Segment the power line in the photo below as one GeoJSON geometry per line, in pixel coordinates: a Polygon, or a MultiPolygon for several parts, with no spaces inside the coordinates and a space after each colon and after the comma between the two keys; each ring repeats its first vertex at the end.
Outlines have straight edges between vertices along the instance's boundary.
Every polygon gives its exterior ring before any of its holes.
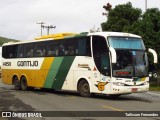
{"type": "Polygon", "coordinates": [[[43,24],[46,24],[43,22],[39,22],[41,23],[36,23],[41,25],[41,35],[42,37],[42,32],[43,24]]]}
{"type": "Polygon", "coordinates": [[[42,25],[42,28],[47,28],[47,34],[49,34],[50,29],[54,28],[55,30],[56,26],[50,25],[51,26],[46,26],[42,25]]]}
{"type": "Polygon", "coordinates": [[[56,26],[50,25],[48,26],[42,25],[46,23],[42,22],[39,22],[41,23],[36,23],[41,25],[41,37],[43,35],[42,32],[43,32],[42,29],[46,28],[47,30],[47,34],[49,34],[50,29],[54,28],[55,30],[56,26]]]}

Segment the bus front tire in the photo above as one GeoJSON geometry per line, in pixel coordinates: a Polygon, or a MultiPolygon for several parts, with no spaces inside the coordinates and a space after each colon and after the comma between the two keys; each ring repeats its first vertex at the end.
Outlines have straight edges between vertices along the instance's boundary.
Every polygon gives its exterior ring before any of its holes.
{"type": "Polygon", "coordinates": [[[78,84],[78,91],[81,96],[86,97],[90,97],[91,96],[90,89],[88,82],[85,80],[81,80],[78,84]]]}
{"type": "Polygon", "coordinates": [[[22,91],[23,90],[24,91],[28,90],[27,80],[26,77],[23,76],[21,79],[20,83],[22,91]]]}
{"type": "Polygon", "coordinates": [[[20,83],[17,76],[16,75],[13,79],[13,83],[15,90],[20,90],[21,89],[20,84],[20,83]]]}

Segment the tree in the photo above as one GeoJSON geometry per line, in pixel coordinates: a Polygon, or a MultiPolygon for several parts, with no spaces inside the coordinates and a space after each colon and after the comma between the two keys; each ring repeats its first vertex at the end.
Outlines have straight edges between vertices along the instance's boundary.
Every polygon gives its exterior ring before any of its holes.
{"type": "MultiPolygon", "coordinates": [[[[132,5],[129,1],[127,4],[119,5],[118,5],[113,9],[109,10],[107,16],[107,21],[101,24],[102,30],[105,31],[110,31],[123,32],[127,32],[135,34],[142,36],[143,39],[146,47],[149,48],[155,49],[158,53],[160,50],[160,12],[158,8],[154,8],[148,9],[147,10],[143,15],[141,9],[132,7],[132,5]]],[[[160,54],[158,54],[158,59],[160,62],[160,54]]],[[[160,65],[158,65],[159,66],[160,68],[160,65]]],[[[152,61],[151,59],[150,61],[152,61]]]]}
{"type": "MultiPolygon", "coordinates": [[[[121,32],[126,30],[126,26],[127,27],[131,25],[140,18],[140,16],[142,12],[141,10],[137,8],[133,8],[131,3],[129,1],[127,4],[119,5],[117,5],[114,9],[108,10],[108,17],[107,15],[108,20],[104,23],[101,24],[103,32],[104,31],[112,31],[121,32]]],[[[103,7],[104,9],[104,6],[103,7]]]]}
{"type": "MultiPolygon", "coordinates": [[[[128,26],[127,31],[142,36],[142,37],[147,48],[152,48],[156,50],[158,53],[160,50],[160,11],[156,8],[152,8],[150,9],[149,9],[143,14],[141,19],[136,21],[132,25],[128,26]]],[[[160,54],[158,54],[159,62],[160,60],[160,54]]],[[[150,61],[152,61],[151,59],[150,61]]]]}
{"type": "Polygon", "coordinates": [[[160,50],[160,13],[159,9],[155,8],[150,8],[152,9],[148,9],[143,15],[142,18],[142,22],[141,26],[142,28],[141,27],[142,34],[140,34],[143,38],[144,40],[146,45],[150,47],[154,48],[158,50],[160,50]]]}

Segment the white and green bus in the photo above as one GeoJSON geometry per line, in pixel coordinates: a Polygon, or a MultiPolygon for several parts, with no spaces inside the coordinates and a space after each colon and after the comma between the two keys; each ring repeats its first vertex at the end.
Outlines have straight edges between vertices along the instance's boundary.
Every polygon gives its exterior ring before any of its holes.
{"type": "MultiPolygon", "coordinates": [[[[40,37],[35,40],[31,41],[18,42],[12,43],[7,43],[2,46],[2,81],[7,84],[13,84],[16,90],[26,90],[29,88],[46,88],[58,90],[66,90],[77,91],[82,96],[89,96],[94,93],[113,95],[117,95],[127,94],[135,92],[145,92],[149,90],[149,77],[148,64],[147,51],[144,45],[142,38],[139,36],[127,33],[111,32],[97,32],[93,33],[80,33],[82,34],[64,33],[54,34],[40,37]]],[[[157,53],[152,49],[148,50],[153,54],[154,58],[154,63],[157,63],[157,53]]]]}

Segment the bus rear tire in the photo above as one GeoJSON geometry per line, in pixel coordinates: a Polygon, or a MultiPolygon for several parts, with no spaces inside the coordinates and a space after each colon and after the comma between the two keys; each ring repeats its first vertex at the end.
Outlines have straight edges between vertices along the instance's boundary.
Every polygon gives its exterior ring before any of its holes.
{"type": "Polygon", "coordinates": [[[85,80],[81,80],[78,84],[78,91],[81,96],[86,97],[90,97],[91,96],[90,89],[88,82],[85,80]]]}
{"type": "Polygon", "coordinates": [[[28,90],[28,86],[26,77],[23,76],[20,81],[21,89],[24,91],[28,90]]]}
{"type": "Polygon", "coordinates": [[[21,89],[20,82],[21,81],[19,81],[17,76],[16,75],[13,79],[13,83],[15,91],[16,90],[20,90],[21,89]]]}

